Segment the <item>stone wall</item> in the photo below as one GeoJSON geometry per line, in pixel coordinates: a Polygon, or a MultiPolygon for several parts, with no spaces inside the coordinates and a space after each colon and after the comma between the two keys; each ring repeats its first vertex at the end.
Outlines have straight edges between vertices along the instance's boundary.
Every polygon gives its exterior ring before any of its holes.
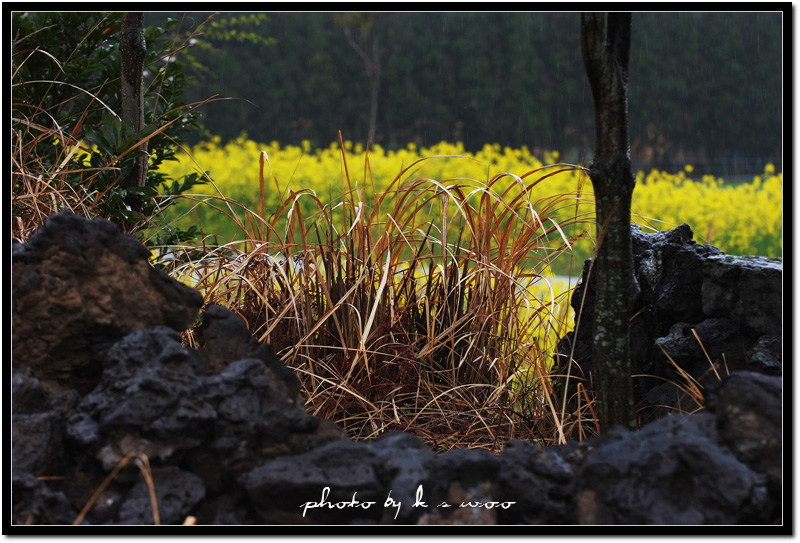
{"type": "MultiPolygon", "coordinates": [[[[484,450],[457,449],[437,455],[412,433],[388,433],[373,441],[350,442],[334,424],[306,413],[298,379],[269,349],[253,340],[240,317],[220,306],[209,307],[202,313],[205,347],[201,351],[182,346],[179,332],[193,324],[203,301],[197,293],[148,265],[148,251],[107,222],[59,213],[25,245],[13,245],[12,523],[65,524],[75,521],[91,497],[115,469],[126,462],[80,521],[85,524],[150,524],[154,521],[149,490],[136,463],[148,460],[162,524],[180,524],[190,515],[202,524],[725,524],[782,524],[782,378],[778,375],[738,372],[707,389],[708,409],[692,416],[675,415],[652,422],[636,433],[615,429],[598,438],[545,449],[528,442],[510,441],[498,456],[484,450]]],[[[769,315],[753,323],[754,335],[768,330],[769,315]]]]}
{"type": "MultiPolygon", "coordinates": [[[[732,372],[745,370],[776,376],[782,375],[782,259],[725,255],[717,247],[695,244],[691,228],[684,223],[673,230],[649,234],[642,233],[638,226],[632,226],[634,268],[639,294],[632,312],[630,346],[635,399],[641,420],[651,420],[678,409],[690,411],[699,407],[680,387],[693,384],[682,373],[683,371],[703,387],[732,372]]],[[[575,401],[578,382],[590,383],[592,368],[591,338],[594,309],[594,282],[590,272],[591,259],[586,261],[579,284],[572,297],[572,306],[580,322],[577,333],[571,332],[558,344],[556,361],[559,375],[570,375],[567,396],[575,401]]]]}

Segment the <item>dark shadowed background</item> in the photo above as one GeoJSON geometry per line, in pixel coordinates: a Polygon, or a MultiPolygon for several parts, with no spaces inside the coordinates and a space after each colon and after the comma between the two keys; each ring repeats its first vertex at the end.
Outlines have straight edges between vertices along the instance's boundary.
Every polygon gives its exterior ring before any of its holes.
{"type": "MultiPolygon", "coordinates": [[[[469,152],[491,142],[512,147],[528,146],[534,152],[557,149],[566,161],[590,162],[594,146],[592,102],[581,58],[579,13],[418,13],[342,14],[293,12],[260,14],[222,13],[211,20],[189,52],[197,64],[187,66],[194,81],[187,101],[205,99],[212,95],[241,98],[205,105],[202,114],[208,133],[221,136],[224,142],[246,132],[253,140],[293,145],[309,139],[312,147],[327,147],[341,130],[346,139],[365,142],[369,133],[372,83],[367,61],[377,67],[378,85],[374,141],[389,149],[413,142],[424,147],[443,141],[462,141],[469,152]]],[[[754,13],[634,13],[629,87],[632,154],[635,169],[677,171],[692,163],[696,176],[708,173],[733,181],[761,173],[767,161],[782,170],[782,86],[783,14],[779,12],[754,13]]],[[[212,14],[208,13],[146,13],[145,24],[163,24],[167,17],[181,19],[180,32],[192,32],[212,14]]]]}

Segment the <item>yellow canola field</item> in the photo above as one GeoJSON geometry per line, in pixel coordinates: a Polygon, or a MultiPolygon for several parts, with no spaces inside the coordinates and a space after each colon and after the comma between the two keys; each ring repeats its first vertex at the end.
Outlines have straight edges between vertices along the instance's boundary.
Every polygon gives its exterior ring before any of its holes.
{"type": "MultiPolygon", "coordinates": [[[[324,149],[312,149],[306,140],[301,146],[282,146],[277,142],[264,144],[242,137],[223,145],[218,137],[197,145],[179,160],[166,163],[159,169],[174,179],[198,171],[207,171],[215,184],[198,187],[198,193],[223,196],[239,201],[251,210],[258,209],[260,156],[264,164],[266,214],[275,209],[279,200],[278,190],[285,195],[290,190],[312,189],[322,202],[336,201],[349,186],[365,196],[396,188],[404,182],[418,177],[449,183],[470,182],[484,183],[505,171],[522,177],[526,173],[558,162],[559,152],[553,151],[540,158],[533,156],[527,148],[515,149],[489,143],[476,153],[467,153],[462,144],[442,143],[421,149],[413,144],[398,150],[386,150],[375,144],[367,154],[362,145],[345,142],[346,170],[339,144],[335,143],[324,149]],[[423,157],[438,157],[420,161],[423,157]]],[[[633,204],[634,221],[642,225],[645,231],[670,229],[683,222],[691,225],[698,243],[712,244],[729,254],[752,254],[775,257],[782,255],[782,174],[768,163],[763,173],[748,183],[731,184],[712,176],[693,179],[691,165],[674,174],[660,171],[638,172],[633,204]]],[[[557,194],[573,193],[581,197],[580,213],[590,212],[592,200],[591,185],[587,177],[576,171],[566,171],[545,179],[533,188],[531,201],[557,194]]],[[[202,224],[207,234],[218,228],[224,233],[226,227],[199,205],[185,220],[187,224],[202,224]]],[[[550,171],[524,179],[528,183],[550,171]]]]}

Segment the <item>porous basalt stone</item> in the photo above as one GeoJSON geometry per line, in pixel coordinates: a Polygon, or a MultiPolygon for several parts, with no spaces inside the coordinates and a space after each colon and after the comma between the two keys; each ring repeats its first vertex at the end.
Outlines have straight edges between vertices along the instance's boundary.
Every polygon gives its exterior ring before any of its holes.
{"type": "Polygon", "coordinates": [[[690,416],[678,415],[657,420],[634,433],[628,433],[595,449],[582,463],[576,474],[574,499],[579,524],[655,524],[666,525],[699,524],[733,524],[752,519],[764,519],[769,507],[764,478],[753,472],[720,442],[717,432],[717,420],[712,414],[701,413],[690,416]]]}
{"type": "Polygon", "coordinates": [[[112,345],[133,330],[160,325],[182,330],[191,326],[202,304],[202,296],[195,290],[174,280],[148,263],[150,252],[133,237],[122,233],[114,223],[100,219],[88,220],[66,211],[53,215],[25,245],[14,242],[12,254],[12,360],[15,367],[25,364],[38,378],[86,393],[99,382],[103,357],[112,345]]]}
{"type": "MultiPolygon", "coordinates": [[[[635,279],[640,288],[631,315],[629,344],[631,373],[633,377],[634,400],[644,420],[657,418],[676,409],[683,410],[692,405],[692,398],[682,390],[687,378],[704,383],[733,371],[743,370],[764,371],[771,374],[781,373],[781,351],[760,341],[762,337],[780,335],[782,326],[782,260],[762,257],[737,257],[726,255],[714,246],[696,244],[689,225],[683,224],[673,230],[646,234],[635,224],[631,231],[635,279]]],[[[556,379],[565,384],[570,408],[577,408],[579,381],[589,390],[592,379],[592,330],[594,314],[595,281],[590,273],[592,260],[587,260],[571,301],[579,325],[559,341],[555,357],[557,366],[556,375],[569,377],[556,379]]]]}
{"type": "MultiPolygon", "coordinates": [[[[65,338],[58,344],[66,347],[53,372],[45,371],[41,351],[15,350],[12,378],[12,523],[71,524],[112,471],[119,471],[82,518],[84,524],[138,524],[154,522],[149,480],[155,489],[161,523],[178,524],[191,515],[201,524],[325,523],[338,524],[647,524],[720,523],[779,524],[783,523],[782,378],[744,371],[711,378],[703,387],[707,411],[663,418],[634,433],[614,428],[597,437],[543,449],[529,442],[510,441],[499,455],[486,450],[457,449],[436,454],[413,433],[389,432],[374,440],[351,442],[335,424],[306,413],[298,379],[268,347],[255,342],[242,319],[222,306],[206,307],[200,332],[204,350],[184,347],[177,327],[163,323],[119,326],[105,338],[92,319],[76,318],[62,332],[87,338],[100,349],[88,355],[74,348],[77,340],[65,338]],[[311,507],[303,514],[303,504],[320,500],[326,487],[328,503],[375,502],[370,508],[311,507]],[[102,353],[91,379],[81,380],[76,369],[102,353]]],[[[705,315],[694,324],[657,322],[650,349],[658,338],[691,364],[697,355],[693,328],[715,359],[747,339],[752,326],[727,317],[705,315]]],[[[697,311],[698,300],[681,303],[654,298],[650,286],[668,281],[656,266],[674,248],[647,255],[646,276],[640,277],[643,295],[663,314],[697,311]]],[[[741,349],[744,364],[771,367],[780,355],[780,335],[763,336],[750,348],[741,349]]],[[[115,251],[107,247],[108,224],[84,220],[78,238],[88,255],[115,251]]],[[[20,320],[34,314],[62,318],[61,310],[41,309],[59,301],[41,299],[39,312],[16,314],[20,320]]],[[[689,245],[686,227],[655,239],[689,245]]],[[[110,322],[125,322],[125,306],[110,304],[110,322]]],[[[21,247],[14,250],[32,267],[38,253],[21,247]]],[[[21,280],[23,295],[38,281],[21,280]]],[[[106,285],[127,288],[122,276],[106,285]]],[[[158,304],[170,304],[172,285],[158,304]]],[[[143,250],[128,248],[135,261],[143,250]]],[[[64,278],[64,284],[78,283],[80,278],[64,278]]],[[[93,258],[95,265],[106,266],[105,259],[93,258]]],[[[102,275],[102,270],[90,270],[88,277],[102,275]]]]}

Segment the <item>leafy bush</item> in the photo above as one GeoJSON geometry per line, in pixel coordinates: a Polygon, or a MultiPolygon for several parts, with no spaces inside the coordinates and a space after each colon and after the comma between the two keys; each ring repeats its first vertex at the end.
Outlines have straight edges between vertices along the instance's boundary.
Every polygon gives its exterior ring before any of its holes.
{"type": "MultiPolygon", "coordinates": [[[[148,49],[145,61],[145,129],[134,134],[131,122],[120,118],[120,61],[118,37],[122,13],[47,12],[37,13],[15,12],[12,17],[13,39],[12,129],[13,139],[12,183],[13,237],[23,242],[51,213],[65,207],[83,215],[113,219],[131,232],[152,226],[152,221],[171,201],[170,197],[188,189],[198,182],[197,176],[170,177],[158,168],[173,159],[187,131],[199,127],[194,108],[182,101],[186,80],[182,64],[174,57],[183,45],[170,40],[167,32],[177,22],[171,19],[164,28],[150,27],[144,30],[148,49]],[[145,187],[122,188],[119,183],[132,169],[137,145],[147,140],[150,166],[145,187]]],[[[173,239],[165,240],[162,232],[157,235],[160,242],[191,237],[192,231],[172,231],[173,239]]]]}

